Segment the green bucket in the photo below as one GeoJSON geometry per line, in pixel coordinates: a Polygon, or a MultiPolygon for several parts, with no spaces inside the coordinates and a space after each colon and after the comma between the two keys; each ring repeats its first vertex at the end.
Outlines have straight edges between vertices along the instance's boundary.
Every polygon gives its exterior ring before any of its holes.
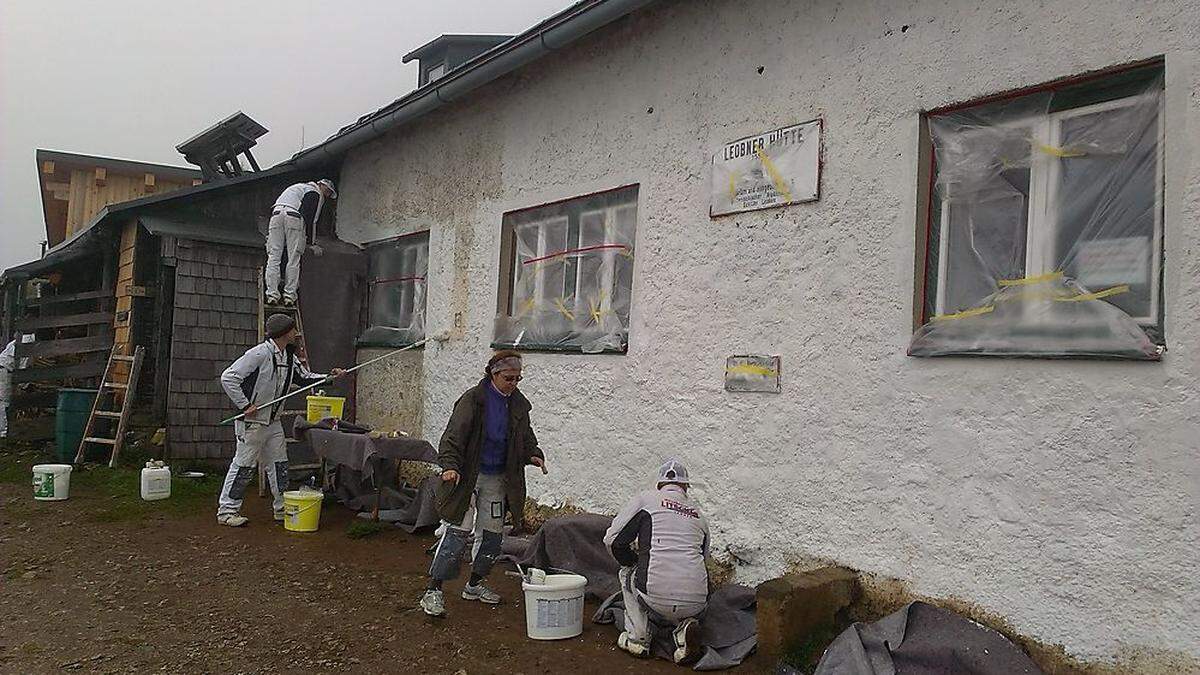
{"type": "Polygon", "coordinates": [[[59,390],[55,424],[55,431],[57,458],[60,462],[69,464],[73,462],[77,452],[97,394],[96,390],[64,388],[59,390]]]}

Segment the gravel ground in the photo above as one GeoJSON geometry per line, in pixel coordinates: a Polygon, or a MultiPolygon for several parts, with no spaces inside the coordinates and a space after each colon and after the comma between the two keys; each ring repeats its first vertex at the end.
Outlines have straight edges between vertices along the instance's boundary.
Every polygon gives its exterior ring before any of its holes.
{"type": "Polygon", "coordinates": [[[423,583],[432,536],[411,536],[394,529],[354,540],[345,533],[352,514],[339,506],[326,504],[319,533],[291,534],[271,521],[269,500],[249,496],[244,513],[253,520],[243,529],[216,526],[212,507],[143,509],[124,520],[119,515],[97,518],[115,498],[100,489],[82,486],[65,502],[34,502],[28,485],[0,484],[0,670],[13,673],[74,672],[126,673],[130,672],[245,673],[285,672],[546,673],[634,673],[685,672],[670,663],[639,661],[614,648],[615,629],[586,623],[582,637],[559,642],[536,642],[526,638],[520,584],[497,569],[490,580],[506,601],[496,608],[459,600],[460,582],[447,585],[448,618],[432,621],[415,608],[423,583]]]}

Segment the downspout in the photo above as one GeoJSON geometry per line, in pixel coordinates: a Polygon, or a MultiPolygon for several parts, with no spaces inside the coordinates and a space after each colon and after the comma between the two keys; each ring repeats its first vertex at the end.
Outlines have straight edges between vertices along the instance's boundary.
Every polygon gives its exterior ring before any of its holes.
{"type": "Polygon", "coordinates": [[[368,123],[322,144],[298,153],[290,160],[299,170],[335,161],[349,149],[379,137],[401,125],[422,116],[542,57],[569,44],[587,34],[650,4],[656,0],[585,0],[539,28],[514,39],[513,44],[506,43],[501,50],[488,52],[477,58],[475,63],[453,71],[434,85],[426,85],[425,90],[413,92],[411,100],[398,103],[393,110],[368,123]]]}

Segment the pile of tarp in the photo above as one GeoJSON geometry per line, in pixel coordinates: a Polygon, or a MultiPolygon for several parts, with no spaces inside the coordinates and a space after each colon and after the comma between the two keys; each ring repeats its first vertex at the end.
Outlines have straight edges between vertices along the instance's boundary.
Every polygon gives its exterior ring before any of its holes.
{"type": "Polygon", "coordinates": [[[961,673],[988,675],[1041,674],[1041,670],[1026,654],[1001,634],[955,613],[921,602],[914,602],[894,613],[870,624],[856,623],[841,633],[827,649],[814,675],[945,675],[961,673]]]}
{"type": "MultiPolygon", "coordinates": [[[[617,577],[619,566],[603,542],[604,534],[613,521],[611,517],[585,514],[552,519],[546,522],[530,540],[508,537],[503,544],[505,557],[523,567],[535,567],[551,572],[570,572],[587,577],[586,596],[601,603],[592,623],[617,626],[617,633],[624,624],[624,608],[617,577]]],[[[701,641],[705,653],[694,666],[694,670],[719,670],[739,665],[757,646],[755,615],[755,591],[744,586],[726,585],[710,593],[708,609],[701,621],[701,641]]],[[[654,655],[670,660],[674,648],[668,631],[657,631],[652,647],[654,655]]]]}

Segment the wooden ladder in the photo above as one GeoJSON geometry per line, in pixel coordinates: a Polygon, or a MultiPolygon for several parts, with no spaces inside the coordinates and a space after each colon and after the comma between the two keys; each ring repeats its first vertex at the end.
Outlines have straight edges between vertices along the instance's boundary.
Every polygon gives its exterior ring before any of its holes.
{"type": "Polygon", "coordinates": [[[76,465],[83,464],[86,447],[89,443],[112,446],[112,451],[108,466],[115,467],[122,445],[144,355],[144,348],[138,345],[133,356],[119,355],[115,346],[109,358],[74,461],[76,465]],[[115,438],[105,438],[96,436],[97,419],[116,419],[117,423],[115,438]],[[106,395],[110,397],[114,407],[119,398],[123,399],[119,411],[103,408],[106,395]],[[128,369],[118,368],[116,364],[128,364],[128,369]]]}

